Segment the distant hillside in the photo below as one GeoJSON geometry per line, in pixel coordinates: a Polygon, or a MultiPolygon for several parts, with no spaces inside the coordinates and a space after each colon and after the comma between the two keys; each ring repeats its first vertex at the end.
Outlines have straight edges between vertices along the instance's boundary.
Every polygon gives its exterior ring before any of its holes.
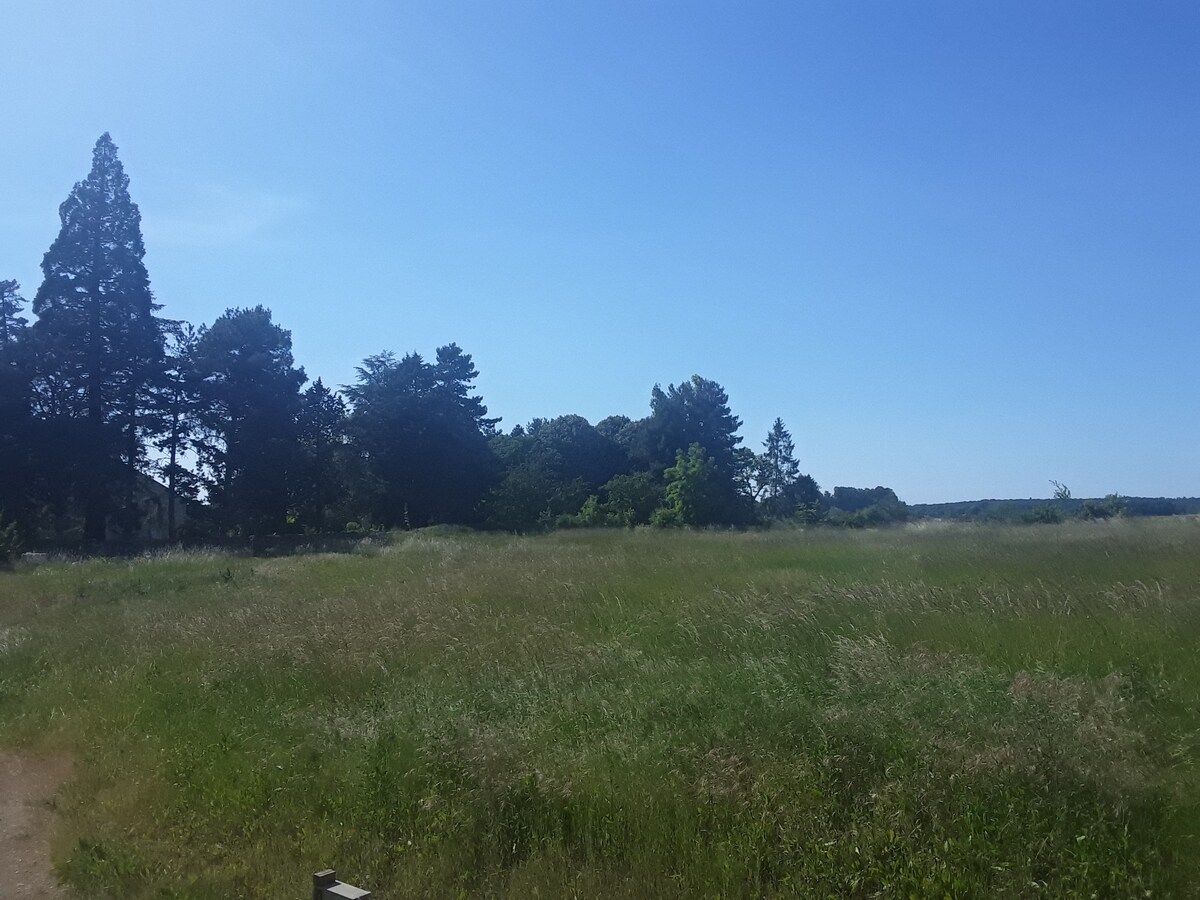
{"type": "MultiPolygon", "coordinates": [[[[1065,515],[1070,515],[1082,507],[1086,498],[1074,498],[1067,500],[1041,499],[989,499],[932,504],[907,504],[910,518],[970,519],[975,520],[1003,520],[1016,519],[1039,507],[1049,506],[1057,508],[1065,515]]],[[[1200,513],[1200,498],[1163,498],[1123,497],[1126,514],[1132,516],[1162,516],[1195,514],[1200,513]]]]}

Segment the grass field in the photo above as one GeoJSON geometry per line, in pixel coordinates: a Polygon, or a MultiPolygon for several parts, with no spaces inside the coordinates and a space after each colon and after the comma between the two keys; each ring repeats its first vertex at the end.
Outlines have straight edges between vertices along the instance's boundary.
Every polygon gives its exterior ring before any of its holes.
{"type": "Polygon", "coordinates": [[[0,576],[0,745],[30,753],[72,751],[76,774],[65,790],[55,850],[61,876],[84,897],[305,897],[310,872],[328,866],[381,898],[471,896],[545,897],[1200,896],[1200,520],[1179,518],[1016,528],[935,526],[874,532],[776,531],[757,533],[567,532],[529,539],[429,531],[399,535],[353,554],[257,559],[191,553],[146,560],[44,564],[0,576]]]}

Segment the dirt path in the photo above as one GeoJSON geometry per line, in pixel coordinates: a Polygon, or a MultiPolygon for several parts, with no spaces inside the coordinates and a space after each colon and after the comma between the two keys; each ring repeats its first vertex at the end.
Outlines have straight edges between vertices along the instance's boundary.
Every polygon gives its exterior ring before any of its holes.
{"type": "Polygon", "coordinates": [[[50,861],[50,835],[53,817],[52,802],[57,791],[70,775],[71,763],[66,755],[29,756],[0,752],[0,858],[3,862],[4,889],[12,892],[10,896],[41,900],[67,897],[67,892],[57,883],[50,861]]]}

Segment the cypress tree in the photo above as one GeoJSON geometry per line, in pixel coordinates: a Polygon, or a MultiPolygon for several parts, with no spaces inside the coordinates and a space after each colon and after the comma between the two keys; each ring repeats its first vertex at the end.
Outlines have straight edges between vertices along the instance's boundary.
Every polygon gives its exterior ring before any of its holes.
{"type": "Polygon", "coordinates": [[[42,382],[53,395],[53,413],[81,421],[79,451],[91,456],[86,468],[96,474],[83,491],[86,538],[104,539],[106,516],[123,500],[125,528],[133,528],[133,499],[138,467],[144,447],[141,425],[152,387],[163,375],[164,337],[143,259],[145,253],[138,206],[130,199],[127,176],[107,132],[96,142],[90,174],[75,186],[59,209],[61,229],[42,262],[44,279],[33,301],[33,312],[39,317],[33,329],[42,382]],[[118,485],[109,482],[107,475],[119,471],[118,485]]]}

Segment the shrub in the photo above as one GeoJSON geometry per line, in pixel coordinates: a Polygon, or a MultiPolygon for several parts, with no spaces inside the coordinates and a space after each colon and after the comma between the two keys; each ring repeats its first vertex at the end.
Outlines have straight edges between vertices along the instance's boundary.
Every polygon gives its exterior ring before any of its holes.
{"type": "Polygon", "coordinates": [[[1083,519],[1105,519],[1124,514],[1126,507],[1126,500],[1118,494],[1109,494],[1102,500],[1093,500],[1089,499],[1084,501],[1078,513],[1079,517],[1083,519]]]}
{"type": "Polygon", "coordinates": [[[1062,515],[1058,507],[1048,504],[1042,504],[1021,515],[1021,520],[1029,524],[1055,524],[1062,522],[1062,515]]]}
{"type": "Polygon", "coordinates": [[[854,511],[849,511],[836,507],[830,509],[826,517],[826,522],[831,525],[842,527],[858,528],[875,527],[905,521],[909,518],[907,505],[899,501],[874,504],[854,511]]]}

